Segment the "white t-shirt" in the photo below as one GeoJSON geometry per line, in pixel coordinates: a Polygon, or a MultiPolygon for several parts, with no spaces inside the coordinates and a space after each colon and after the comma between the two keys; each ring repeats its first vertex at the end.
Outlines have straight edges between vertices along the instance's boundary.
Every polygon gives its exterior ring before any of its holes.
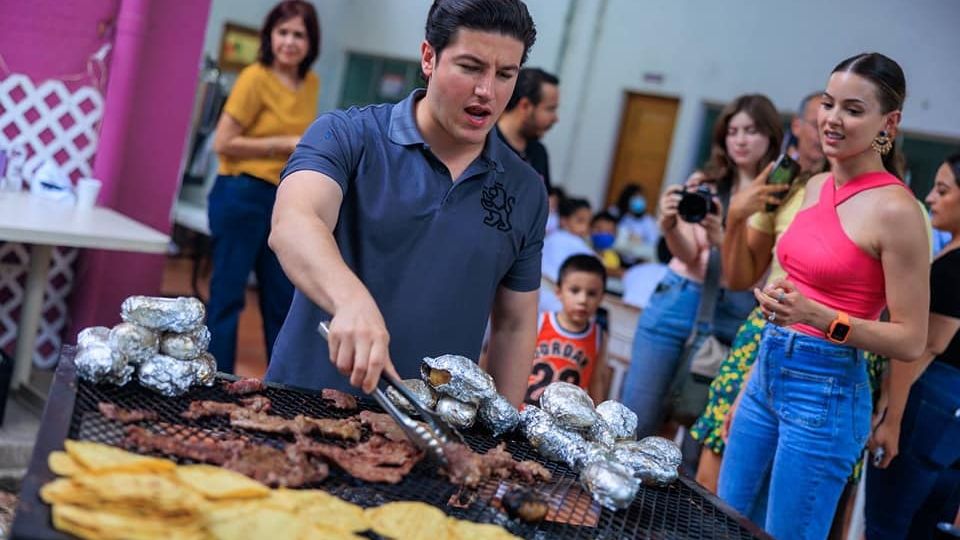
{"type": "Polygon", "coordinates": [[[545,236],[542,251],[542,274],[555,282],[558,280],[560,268],[565,260],[571,256],[581,254],[596,255],[590,245],[582,238],[564,229],[558,229],[545,236]]]}
{"type": "Polygon", "coordinates": [[[618,234],[621,230],[626,231],[626,233],[640,238],[645,244],[655,246],[660,238],[660,232],[656,220],[651,216],[647,214],[637,217],[631,214],[627,214],[622,218],[618,224],[618,234]]]}
{"type": "MultiPolygon", "coordinates": [[[[556,283],[558,282],[560,268],[568,257],[579,254],[596,255],[590,245],[582,238],[562,228],[547,234],[544,240],[542,252],[542,275],[556,283]]],[[[561,311],[562,306],[553,289],[541,286],[539,298],[539,312],[561,311]]]]}
{"type": "Polygon", "coordinates": [[[624,292],[622,298],[625,303],[642,308],[646,308],[650,299],[658,284],[666,274],[668,266],[660,263],[643,263],[629,268],[624,274],[622,279],[624,292]]]}

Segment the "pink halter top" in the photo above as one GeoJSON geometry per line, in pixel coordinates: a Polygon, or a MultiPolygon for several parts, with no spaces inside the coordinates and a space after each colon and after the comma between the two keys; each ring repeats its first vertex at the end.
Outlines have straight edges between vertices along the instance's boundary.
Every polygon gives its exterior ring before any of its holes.
{"type": "MultiPolygon", "coordinates": [[[[802,294],[833,309],[843,311],[854,317],[870,320],[877,320],[886,305],[884,275],[881,261],[865,252],[846,235],[836,211],[837,206],[862,191],[890,185],[906,186],[894,176],[885,172],[872,172],[859,175],[837,189],[832,175],[823,183],[818,203],[798,213],[778,243],[777,256],[789,279],[802,294]]],[[[805,324],[796,324],[792,328],[799,332],[816,337],[825,338],[823,331],[805,324]]]]}

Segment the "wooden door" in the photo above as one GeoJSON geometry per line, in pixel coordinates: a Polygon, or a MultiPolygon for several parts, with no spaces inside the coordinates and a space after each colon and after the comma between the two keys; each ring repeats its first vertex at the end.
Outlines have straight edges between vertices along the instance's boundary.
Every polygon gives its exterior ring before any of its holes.
{"type": "Polygon", "coordinates": [[[608,184],[606,200],[608,205],[614,204],[623,187],[631,183],[638,183],[643,187],[651,214],[655,209],[661,189],[667,164],[679,103],[679,99],[634,93],[627,93],[615,158],[608,184]]]}

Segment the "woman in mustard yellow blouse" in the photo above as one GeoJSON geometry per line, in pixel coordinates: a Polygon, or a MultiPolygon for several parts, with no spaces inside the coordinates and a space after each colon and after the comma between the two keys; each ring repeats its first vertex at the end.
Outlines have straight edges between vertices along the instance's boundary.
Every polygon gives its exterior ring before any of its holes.
{"type": "Polygon", "coordinates": [[[219,175],[208,201],[213,263],[208,318],[211,335],[210,352],[216,357],[219,371],[234,372],[238,317],[244,306],[245,289],[250,271],[256,271],[268,358],[292,299],[293,288],[268,244],[271,216],[281,171],[303,132],[316,117],[320,81],[309,69],[319,54],[320,31],[316,11],[310,3],[299,0],[286,0],[274,7],[267,16],[261,32],[260,60],[242,70],[226,103],[216,130],[214,148],[220,159],[219,175]]]}

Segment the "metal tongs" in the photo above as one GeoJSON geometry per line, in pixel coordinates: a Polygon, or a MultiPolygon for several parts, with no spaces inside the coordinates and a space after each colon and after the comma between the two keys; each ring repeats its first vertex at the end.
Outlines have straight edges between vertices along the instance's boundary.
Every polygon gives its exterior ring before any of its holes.
{"type": "MultiPolygon", "coordinates": [[[[381,372],[380,381],[391,387],[406,399],[425,422],[415,421],[397,407],[378,386],[371,394],[378,403],[396,422],[414,444],[432,458],[445,467],[449,464],[444,449],[445,445],[451,443],[465,444],[462,435],[439,416],[422,404],[416,396],[402,382],[385,372],[381,372]]],[[[321,321],[318,326],[318,332],[324,339],[329,340],[329,321],[321,321]]]]}

